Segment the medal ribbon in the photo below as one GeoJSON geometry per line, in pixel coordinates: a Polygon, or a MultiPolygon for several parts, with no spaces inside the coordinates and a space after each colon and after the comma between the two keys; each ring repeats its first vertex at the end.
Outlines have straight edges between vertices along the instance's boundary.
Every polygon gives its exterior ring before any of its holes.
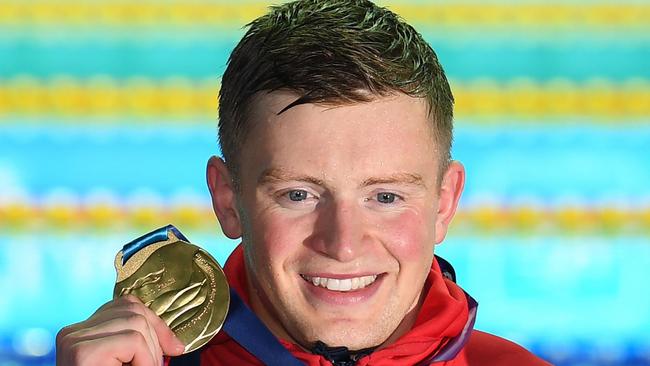
{"type": "Polygon", "coordinates": [[[240,345],[256,357],[266,365],[273,366],[304,366],[304,364],[294,357],[277,339],[261,321],[250,309],[239,296],[234,289],[230,288],[230,308],[223,327],[224,331],[240,345]]]}
{"type": "Polygon", "coordinates": [[[135,239],[125,245],[122,250],[122,264],[124,265],[129,258],[138,251],[151,244],[163,241],[167,241],[169,239],[168,235],[168,231],[172,231],[177,238],[189,243],[189,240],[173,225],[170,224],[166,226],[153,231],[135,239]]]}

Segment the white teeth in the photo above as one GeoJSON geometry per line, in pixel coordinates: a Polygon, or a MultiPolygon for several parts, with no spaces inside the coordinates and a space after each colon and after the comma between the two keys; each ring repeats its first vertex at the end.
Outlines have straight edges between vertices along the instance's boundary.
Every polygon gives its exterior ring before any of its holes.
{"type": "Polygon", "coordinates": [[[344,279],[346,280],[341,280],[339,286],[339,291],[350,291],[352,288],[352,279],[344,279]]]}
{"type": "Polygon", "coordinates": [[[374,276],[366,276],[362,277],[362,278],[364,282],[364,287],[367,286],[375,281],[376,277],[376,275],[374,276]]]}
{"type": "Polygon", "coordinates": [[[323,287],[333,291],[339,291],[344,292],[351,291],[363,288],[373,283],[376,279],[378,275],[373,275],[343,279],[337,279],[321,277],[312,277],[301,275],[304,279],[310,282],[315,286],[323,287]]]}
{"type": "Polygon", "coordinates": [[[326,287],[330,290],[336,291],[339,290],[340,280],[336,279],[327,279],[327,283],[326,287]]]}

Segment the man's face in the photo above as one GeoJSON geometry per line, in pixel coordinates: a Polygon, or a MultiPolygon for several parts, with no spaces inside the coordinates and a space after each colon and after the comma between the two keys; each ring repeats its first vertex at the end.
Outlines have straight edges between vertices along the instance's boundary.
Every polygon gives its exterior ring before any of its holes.
{"type": "MultiPolygon", "coordinates": [[[[305,104],[293,107],[278,115],[281,110],[297,98],[294,94],[274,92],[258,98],[251,116],[254,127],[246,141],[240,160],[241,189],[230,221],[240,226],[234,229],[227,224],[224,231],[232,236],[242,233],[252,308],[277,336],[296,342],[306,347],[319,339],[332,347],[342,345],[355,349],[377,346],[398,336],[410,327],[418,307],[421,291],[432,261],[434,244],[443,240],[449,218],[448,206],[452,205],[452,216],[460,192],[445,193],[438,186],[438,157],[425,102],[421,99],[400,95],[379,98],[371,102],[333,107],[305,104]]],[[[462,167],[452,165],[461,171],[455,188],[462,189],[462,167]]],[[[221,193],[210,183],[213,196],[221,193]]]]}

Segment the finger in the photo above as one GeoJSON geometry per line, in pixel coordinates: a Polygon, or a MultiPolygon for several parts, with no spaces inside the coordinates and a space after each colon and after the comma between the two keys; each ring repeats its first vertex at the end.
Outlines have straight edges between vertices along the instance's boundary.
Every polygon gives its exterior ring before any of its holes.
{"type": "Polygon", "coordinates": [[[184,352],[185,346],[175,335],[163,320],[143,304],[140,299],[133,295],[126,295],[108,302],[97,311],[85,322],[75,324],[60,332],[65,333],[70,332],[82,327],[94,326],[112,317],[113,312],[121,311],[138,313],[146,317],[155,334],[154,340],[157,345],[165,355],[174,356],[180,355],[184,352]]]}
{"type": "Polygon", "coordinates": [[[87,365],[118,366],[129,363],[133,366],[159,366],[161,361],[153,356],[150,352],[144,337],[140,332],[133,330],[123,330],[118,332],[109,334],[97,334],[91,337],[85,339],[79,340],[63,351],[60,359],[64,365],[79,366],[87,365]]]}
{"type": "Polygon", "coordinates": [[[105,303],[99,308],[87,319],[81,322],[76,323],[63,327],[57,334],[57,340],[66,336],[71,333],[84,328],[95,325],[101,322],[106,320],[111,315],[109,310],[118,306],[122,304],[115,301],[117,300],[112,300],[105,303]]]}
{"type": "Polygon", "coordinates": [[[147,317],[151,322],[151,328],[155,333],[160,348],[164,355],[173,356],[177,356],[183,354],[185,346],[164,321],[152,312],[151,311],[152,317],[147,317]]]}
{"type": "Polygon", "coordinates": [[[85,321],[77,323],[65,328],[67,332],[72,332],[78,329],[91,327],[113,319],[128,317],[135,314],[146,318],[144,309],[140,309],[135,305],[124,304],[124,305],[112,307],[101,312],[97,312],[85,321]]]}
{"type": "Polygon", "coordinates": [[[175,356],[181,355],[184,352],[185,346],[176,336],[166,323],[150,309],[143,305],[141,301],[136,297],[132,295],[123,296],[123,301],[127,302],[127,307],[134,312],[138,312],[146,317],[155,333],[155,337],[164,355],[175,356]]]}
{"type": "Polygon", "coordinates": [[[162,349],[159,343],[158,336],[153,328],[152,322],[157,320],[159,317],[152,311],[144,305],[138,297],[128,294],[117,299],[108,307],[114,311],[120,310],[133,312],[139,314],[144,317],[147,323],[146,331],[148,332],[148,338],[152,347],[152,352],[156,355],[158,359],[162,359],[163,353],[162,349]]]}
{"type": "Polygon", "coordinates": [[[144,337],[150,352],[153,355],[158,359],[162,357],[162,351],[159,345],[155,332],[146,317],[141,314],[128,311],[114,311],[104,314],[99,314],[92,322],[88,322],[84,327],[66,335],[73,340],[79,340],[93,338],[101,334],[110,334],[119,332],[125,330],[134,330],[140,332],[144,337]]]}

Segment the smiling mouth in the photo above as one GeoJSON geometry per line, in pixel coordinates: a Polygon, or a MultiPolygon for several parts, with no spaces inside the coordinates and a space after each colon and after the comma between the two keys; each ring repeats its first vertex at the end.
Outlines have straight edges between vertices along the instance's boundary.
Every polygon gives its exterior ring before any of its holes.
{"type": "Polygon", "coordinates": [[[303,279],[317,287],[327,288],[328,290],[344,292],[353,291],[365,288],[375,282],[378,276],[379,275],[372,275],[342,279],[336,279],[332,278],[301,275],[303,279]]]}

